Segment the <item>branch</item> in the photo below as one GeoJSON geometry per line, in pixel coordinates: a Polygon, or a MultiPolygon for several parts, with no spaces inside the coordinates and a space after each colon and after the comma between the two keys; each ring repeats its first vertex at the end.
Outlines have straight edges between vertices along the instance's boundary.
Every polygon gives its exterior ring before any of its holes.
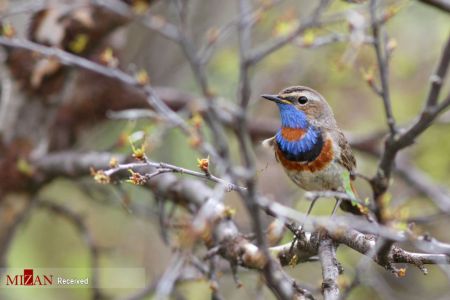
{"type": "Polygon", "coordinates": [[[82,237],[90,253],[91,264],[91,276],[92,294],[92,299],[102,299],[103,297],[99,285],[99,259],[100,249],[95,243],[94,239],[91,232],[85,222],[82,216],[78,214],[66,207],[49,201],[43,200],[39,200],[37,204],[39,208],[43,208],[48,210],[53,213],[63,218],[73,224],[78,231],[82,237]]]}
{"type": "Polygon", "coordinates": [[[441,211],[446,213],[450,213],[450,199],[449,192],[443,187],[439,186],[432,182],[431,178],[426,174],[415,167],[405,159],[400,157],[398,161],[397,167],[397,171],[400,177],[404,179],[408,183],[416,190],[427,197],[430,198],[441,211]]]}
{"type": "Polygon", "coordinates": [[[291,33],[285,36],[279,38],[273,41],[270,41],[260,46],[254,50],[249,55],[247,59],[249,65],[255,64],[277,50],[289,43],[308,29],[322,25],[319,19],[321,15],[324,10],[328,5],[330,1],[328,0],[320,0],[319,4],[313,13],[304,23],[300,23],[291,33]]]}
{"type": "Polygon", "coordinates": [[[8,266],[7,261],[7,255],[19,226],[23,222],[34,207],[35,198],[33,197],[16,197],[4,197],[0,196],[0,219],[3,220],[0,224],[0,275],[2,276],[8,266]]]}
{"type": "Polygon", "coordinates": [[[158,33],[164,37],[175,42],[179,42],[180,38],[178,30],[175,25],[171,24],[161,17],[152,15],[149,11],[145,15],[136,14],[130,6],[121,1],[117,0],[92,0],[92,2],[113,12],[121,16],[130,20],[136,21],[148,28],[158,33]]]}
{"type": "MultiPolygon", "coordinates": [[[[48,47],[26,40],[15,38],[7,38],[0,36],[0,45],[8,47],[24,49],[39,53],[45,56],[57,58],[62,64],[66,65],[79,67],[107,77],[116,79],[125,84],[141,90],[145,95],[147,103],[159,114],[160,114],[174,126],[180,128],[182,132],[188,136],[191,136],[193,130],[189,124],[162,101],[151,85],[147,84],[143,84],[136,78],[118,69],[102,65],[81,57],[72,54],[57,48],[48,47]]],[[[214,147],[203,140],[199,147],[203,154],[211,156],[219,166],[226,165],[224,161],[218,154],[214,147]]],[[[219,123],[210,121],[209,124],[214,134],[216,142],[222,150],[222,154],[227,152],[227,147],[226,140],[221,133],[221,128],[216,125],[219,123]]]]}
{"type": "Polygon", "coordinates": [[[170,262],[164,273],[158,283],[157,282],[154,298],[160,300],[164,299],[168,299],[171,294],[178,277],[180,276],[186,259],[181,253],[178,253],[172,257],[170,262]]]}
{"type": "Polygon", "coordinates": [[[388,55],[385,46],[380,37],[380,25],[377,21],[376,9],[378,0],[371,0],[370,5],[370,11],[372,28],[373,38],[373,44],[375,49],[378,65],[379,72],[380,74],[381,88],[379,91],[383,101],[386,117],[390,132],[390,138],[392,139],[396,133],[396,129],[395,120],[393,116],[389,89],[388,76],[388,55]]]}
{"type": "Polygon", "coordinates": [[[169,172],[183,174],[187,174],[192,176],[201,178],[217,183],[224,185],[227,191],[238,190],[245,190],[247,189],[226,181],[213,175],[209,172],[199,172],[166,163],[160,162],[155,162],[147,160],[144,162],[133,163],[123,164],[119,164],[118,166],[104,171],[104,174],[109,177],[113,176],[120,172],[132,170],[138,172],[143,169],[147,167],[151,167],[157,169],[152,173],[140,173],[143,177],[157,173],[156,175],[169,172]],[[158,173],[156,172],[161,171],[158,173]]]}
{"type": "Polygon", "coordinates": [[[134,77],[118,69],[105,66],[57,48],[44,46],[30,41],[16,38],[6,38],[0,35],[0,44],[6,47],[24,49],[38,53],[48,57],[53,57],[58,59],[64,65],[79,67],[107,77],[116,79],[130,86],[141,88],[146,95],[149,105],[154,108],[157,112],[162,114],[169,118],[173,124],[180,127],[185,131],[189,132],[189,129],[184,120],[175,113],[157,96],[152,87],[148,85],[143,85],[134,77]]]}
{"type": "MultiPolygon", "coordinates": [[[[260,248],[246,239],[229,216],[229,210],[222,202],[215,198],[216,192],[200,181],[178,177],[171,173],[165,173],[155,177],[144,185],[163,199],[167,199],[175,204],[186,208],[191,212],[196,215],[203,211],[201,219],[205,221],[199,223],[195,222],[193,243],[198,237],[204,240],[208,244],[213,241],[209,239],[214,236],[213,245],[217,245],[221,248],[218,253],[232,264],[258,270],[264,274],[269,288],[278,295],[289,295],[289,299],[296,295],[303,295],[303,290],[297,288],[296,282],[284,272],[278,262],[269,263],[260,248]]],[[[73,177],[76,173],[89,174],[89,169],[93,166],[97,169],[107,169],[109,165],[109,158],[113,155],[105,153],[89,153],[85,159],[81,153],[66,152],[53,155],[48,155],[44,158],[34,160],[34,164],[42,174],[48,170],[52,178],[56,176],[66,176],[73,177]],[[83,167],[85,172],[80,172],[83,167]]],[[[120,177],[122,173],[115,173],[111,178],[119,180],[127,177],[120,177]]],[[[146,165],[147,173],[155,172],[155,168],[146,165]]],[[[120,164],[125,161],[124,157],[116,156],[120,164]]]]}
{"type": "Polygon", "coordinates": [[[336,247],[331,239],[325,236],[319,243],[319,247],[318,251],[320,260],[322,265],[322,274],[323,278],[322,289],[325,300],[339,300],[339,290],[337,280],[338,280],[339,272],[338,264],[336,256],[336,247]]]}
{"type": "Polygon", "coordinates": [[[418,0],[421,2],[428,5],[432,6],[445,12],[450,13],[450,4],[448,1],[442,0],[418,0]]]}
{"type": "MultiPolygon", "coordinates": [[[[379,163],[377,173],[371,180],[375,201],[379,204],[377,210],[377,217],[380,218],[382,214],[381,198],[387,190],[395,159],[399,151],[412,144],[418,136],[430,126],[439,114],[450,106],[450,95],[438,104],[437,98],[442,85],[432,82],[429,96],[427,97],[426,104],[419,117],[408,129],[404,130],[392,137],[392,134],[386,141],[384,150],[379,163]]],[[[432,77],[439,78],[443,81],[446,75],[450,61],[450,35],[446,43],[437,69],[437,73],[432,77]]]]}

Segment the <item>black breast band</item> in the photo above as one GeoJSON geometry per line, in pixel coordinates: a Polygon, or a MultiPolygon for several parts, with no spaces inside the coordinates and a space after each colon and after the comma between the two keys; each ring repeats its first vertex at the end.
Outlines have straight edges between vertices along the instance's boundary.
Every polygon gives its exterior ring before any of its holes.
{"type": "Polygon", "coordinates": [[[283,150],[280,146],[278,143],[278,147],[283,154],[286,159],[290,161],[307,162],[311,162],[315,160],[320,154],[323,148],[324,144],[323,138],[321,133],[319,133],[319,135],[316,141],[316,142],[311,149],[305,152],[301,152],[297,154],[293,154],[283,150]]]}

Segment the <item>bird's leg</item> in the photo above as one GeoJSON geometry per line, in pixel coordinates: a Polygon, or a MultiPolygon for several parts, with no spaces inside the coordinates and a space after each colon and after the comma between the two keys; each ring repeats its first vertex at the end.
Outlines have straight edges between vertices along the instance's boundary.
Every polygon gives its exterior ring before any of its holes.
{"type": "MultiPolygon", "coordinates": [[[[311,203],[307,211],[306,216],[307,217],[309,216],[315,204],[318,199],[319,198],[314,198],[311,203]]],[[[304,223],[302,223],[299,227],[298,231],[299,230],[300,232],[303,228],[304,223]]]]}
{"type": "Polygon", "coordinates": [[[309,216],[317,200],[317,198],[314,198],[311,203],[306,214],[306,216],[309,216]]]}
{"type": "Polygon", "coordinates": [[[331,216],[333,217],[336,211],[338,206],[341,204],[342,200],[342,198],[336,198],[336,202],[334,208],[333,208],[331,216]]]}
{"type": "MultiPolygon", "coordinates": [[[[302,222],[302,224],[298,226],[298,228],[294,234],[294,238],[291,244],[289,252],[291,253],[295,245],[299,238],[298,238],[301,232],[302,232],[303,226],[304,225],[302,222]]],[[[318,198],[314,198],[311,203],[306,214],[306,216],[307,218],[310,214],[318,198]]]]}

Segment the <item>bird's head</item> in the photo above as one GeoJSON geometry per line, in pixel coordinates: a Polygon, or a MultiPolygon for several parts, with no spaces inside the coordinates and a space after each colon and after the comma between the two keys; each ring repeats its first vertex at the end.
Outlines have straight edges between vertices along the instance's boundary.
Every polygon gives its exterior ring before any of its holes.
{"type": "Polygon", "coordinates": [[[279,108],[282,125],[283,127],[296,128],[307,128],[309,123],[314,123],[318,124],[325,123],[329,123],[326,125],[334,125],[334,117],[331,109],[325,99],[316,91],[308,87],[302,86],[295,86],[284,89],[276,95],[262,95],[263,98],[275,102],[279,108]]]}

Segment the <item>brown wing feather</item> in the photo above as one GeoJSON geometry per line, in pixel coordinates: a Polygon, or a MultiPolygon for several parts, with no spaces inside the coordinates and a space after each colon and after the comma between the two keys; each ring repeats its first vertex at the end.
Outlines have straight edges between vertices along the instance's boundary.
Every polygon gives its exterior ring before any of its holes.
{"type": "Polygon", "coordinates": [[[355,170],[356,168],[356,161],[350,146],[343,133],[339,131],[338,136],[338,144],[341,150],[341,154],[339,158],[338,157],[338,162],[342,165],[349,171],[352,178],[350,179],[353,179],[355,170]]]}
{"type": "MultiPolygon", "coordinates": [[[[350,146],[343,133],[339,131],[338,134],[338,144],[341,149],[341,154],[339,158],[338,157],[338,162],[346,168],[350,173],[350,178],[352,182],[355,178],[354,174],[356,167],[356,161],[350,146]]],[[[344,211],[349,212],[356,215],[363,215],[367,216],[367,212],[363,208],[363,207],[359,205],[355,205],[348,201],[343,201],[339,207],[344,211]]],[[[356,191],[351,181],[350,184],[354,194],[358,197],[356,191]]]]}

